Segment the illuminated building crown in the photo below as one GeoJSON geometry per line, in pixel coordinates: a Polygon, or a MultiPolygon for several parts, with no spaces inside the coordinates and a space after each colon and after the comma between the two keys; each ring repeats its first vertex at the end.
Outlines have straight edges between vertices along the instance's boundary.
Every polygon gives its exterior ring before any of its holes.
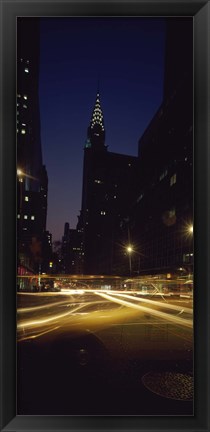
{"type": "Polygon", "coordinates": [[[93,148],[96,150],[106,150],[108,146],[105,146],[105,131],[104,124],[103,115],[100,102],[99,92],[97,92],[96,99],[92,115],[90,124],[88,128],[87,135],[87,139],[85,147],[88,148],[93,148]]]}

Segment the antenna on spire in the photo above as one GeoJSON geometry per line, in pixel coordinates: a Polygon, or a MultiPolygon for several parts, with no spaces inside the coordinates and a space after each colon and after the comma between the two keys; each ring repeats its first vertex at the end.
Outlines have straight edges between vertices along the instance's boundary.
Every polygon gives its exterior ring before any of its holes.
{"type": "Polygon", "coordinates": [[[100,79],[100,75],[98,71],[98,75],[97,86],[97,94],[99,94],[99,89],[100,79]]]}

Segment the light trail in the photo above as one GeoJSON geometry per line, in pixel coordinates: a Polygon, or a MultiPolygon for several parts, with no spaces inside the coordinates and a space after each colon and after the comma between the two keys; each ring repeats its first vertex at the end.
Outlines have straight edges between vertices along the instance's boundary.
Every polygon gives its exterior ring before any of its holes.
{"type": "Polygon", "coordinates": [[[132,297],[134,296],[119,293],[115,293],[116,296],[119,296],[134,300],[136,301],[149,303],[152,304],[159,306],[160,306],[163,308],[171,309],[172,310],[176,310],[180,312],[184,311],[190,314],[193,314],[193,309],[189,308],[184,308],[179,306],[163,303],[161,302],[148,299],[142,298],[132,297]]]}
{"type": "Polygon", "coordinates": [[[162,312],[155,310],[151,309],[151,308],[138,305],[109,295],[95,291],[95,294],[105,298],[113,302],[118,303],[127,307],[133,308],[141,311],[146,312],[154,316],[158,316],[158,317],[172,322],[186,327],[192,328],[193,324],[193,321],[184,319],[177,316],[173,316],[168,313],[162,312]]]}
{"type": "Polygon", "coordinates": [[[31,312],[39,310],[47,309],[52,307],[55,306],[64,305],[69,304],[69,299],[65,301],[56,302],[52,303],[50,303],[40,306],[36,306],[25,308],[19,308],[17,309],[17,313],[22,313],[31,312]]]}
{"type": "Polygon", "coordinates": [[[36,321],[30,320],[25,321],[18,324],[17,325],[17,329],[25,328],[30,327],[37,327],[43,324],[47,324],[53,321],[64,318],[65,317],[72,314],[78,310],[82,309],[83,307],[87,305],[87,303],[83,304],[72,310],[65,313],[61,314],[54,315],[48,318],[37,320],[36,321]]]}
{"type": "Polygon", "coordinates": [[[37,333],[37,334],[24,337],[20,338],[19,341],[22,341],[30,339],[35,339],[43,335],[51,332],[56,330],[60,328],[60,326],[56,326],[56,327],[51,328],[45,331],[40,332],[42,333],[37,333]]]}

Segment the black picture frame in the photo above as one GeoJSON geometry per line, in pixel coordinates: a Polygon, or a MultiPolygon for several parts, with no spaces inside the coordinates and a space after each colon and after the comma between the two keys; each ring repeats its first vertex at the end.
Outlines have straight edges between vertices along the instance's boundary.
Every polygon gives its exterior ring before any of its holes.
{"type": "Polygon", "coordinates": [[[0,99],[1,127],[1,231],[0,239],[1,283],[1,406],[1,431],[42,431],[46,430],[57,431],[65,430],[74,431],[99,430],[108,431],[121,430],[138,431],[191,431],[210,431],[209,403],[210,401],[209,384],[209,318],[208,287],[209,283],[209,175],[209,153],[208,149],[209,127],[209,79],[210,75],[209,66],[210,18],[210,2],[205,0],[197,1],[190,0],[186,1],[155,0],[147,1],[110,1],[102,2],[58,0],[42,1],[15,1],[1,0],[1,95],[0,99]],[[194,416],[168,417],[142,416],[136,417],[98,416],[16,416],[16,255],[16,154],[15,150],[16,136],[16,36],[16,16],[64,16],[74,16],[152,16],[193,16],[194,20],[194,208],[194,230],[195,266],[194,275],[195,291],[194,298],[195,312],[194,316],[195,328],[195,397],[194,416]]]}

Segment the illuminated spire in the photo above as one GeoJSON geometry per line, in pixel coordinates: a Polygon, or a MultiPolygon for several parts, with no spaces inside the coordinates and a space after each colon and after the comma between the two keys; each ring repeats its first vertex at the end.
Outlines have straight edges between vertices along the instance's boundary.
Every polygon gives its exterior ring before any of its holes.
{"type": "Polygon", "coordinates": [[[105,132],[103,114],[101,107],[100,100],[99,91],[99,87],[98,89],[96,99],[89,127],[88,128],[87,139],[85,147],[88,148],[93,148],[96,150],[107,150],[107,146],[105,146],[105,132]]]}
{"type": "Polygon", "coordinates": [[[98,91],[96,98],[96,100],[94,108],[92,115],[91,122],[90,126],[92,130],[94,127],[94,125],[99,124],[104,132],[104,126],[103,115],[101,107],[100,102],[99,92],[98,91]]]}

